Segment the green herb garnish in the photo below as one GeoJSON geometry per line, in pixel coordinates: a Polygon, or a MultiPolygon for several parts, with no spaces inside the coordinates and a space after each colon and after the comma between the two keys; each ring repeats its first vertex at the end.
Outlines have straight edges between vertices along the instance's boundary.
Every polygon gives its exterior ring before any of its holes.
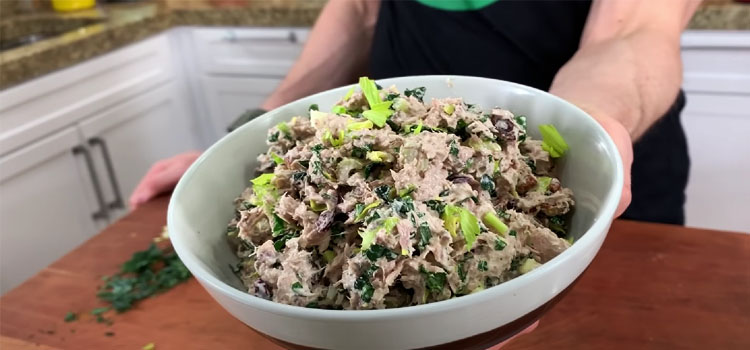
{"type": "Polygon", "coordinates": [[[419,271],[425,278],[425,283],[427,288],[430,292],[434,294],[438,294],[442,292],[446,283],[447,279],[446,273],[440,272],[427,272],[424,266],[420,265],[419,271]]]}
{"type": "Polygon", "coordinates": [[[479,271],[488,271],[488,265],[487,261],[483,260],[479,261],[477,268],[479,271]]]}
{"type": "MultiPolygon", "coordinates": [[[[102,300],[109,303],[115,311],[122,312],[132,307],[134,303],[145,298],[165,291],[186,280],[190,277],[190,273],[174,252],[166,252],[158,248],[155,244],[151,244],[147,250],[136,252],[131,259],[123,264],[119,273],[105,280],[105,285],[101,287],[97,295],[102,300]]],[[[94,310],[100,317],[103,309],[99,308],[94,310]]]]}
{"type": "Polygon", "coordinates": [[[502,251],[507,245],[507,244],[504,240],[500,239],[497,239],[495,242],[494,249],[498,251],[502,251]]]}
{"type": "Polygon", "coordinates": [[[392,260],[396,259],[398,255],[394,252],[386,247],[377,244],[373,244],[368,250],[364,251],[365,256],[371,261],[375,261],[381,257],[386,257],[387,260],[392,260]]]}
{"type": "Polygon", "coordinates": [[[408,97],[413,96],[421,102],[423,102],[423,98],[427,89],[424,87],[416,87],[418,88],[410,89],[405,89],[404,94],[404,95],[408,97]]]}

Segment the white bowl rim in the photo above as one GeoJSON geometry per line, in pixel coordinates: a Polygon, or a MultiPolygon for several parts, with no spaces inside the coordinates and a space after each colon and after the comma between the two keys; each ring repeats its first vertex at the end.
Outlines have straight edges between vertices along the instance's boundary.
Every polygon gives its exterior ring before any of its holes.
{"type": "MultiPolygon", "coordinates": [[[[599,214],[590,228],[568,249],[531,272],[480,292],[431,303],[390,309],[362,310],[334,310],[310,308],[283,304],[263,299],[237,289],[220,280],[204,267],[182,241],[181,235],[170,232],[170,238],[175,250],[186,266],[196,278],[209,285],[215,290],[240,303],[262,311],[284,316],[314,320],[361,322],[406,317],[422,317],[431,316],[472,305],[479,305],[483,302],[528,283],[531,279],[565,263],[575,255],[582,254],[596,239],[596,233],[606,235],[610,221],[600,219],[613,217],[619,202],[624,181],[622,160],[612,139],[600,124],[586,112],[569,102],[542,90],[516,83],[495,79],[479,77],[455,75],[415,75],[376,80],[380,82],[386,82],[417,78],[430,79],[460,79],[481,80],[537,94],[545,95],[578,111],[589,118],[606,138],[606,149],[615,156],[610,162],[615,166],[615,180],[613,186],[609,189],[599,214]]],[[[201,165],[211,151],[228,140],[226,135],[206,150],[189,168],[175,187],[172,198],[186,186],[185,179],[189,178],[201,165]]],[[[277,108],[282,108],[295,103],[302,99],[311,98],[337,90],[344,90],[355,85],[346,85],[338,88],[331,89],[298,99],[277,108]]],[[[172,227],[176,216],[175,202],[170,199],[167,216],[168,229],[172,227]]],[[[233,132],[252,127],[252,121],[243,125],[233,132]]],[[[261,118],[272,111],[268,111],[254,120],[261,118]]]]}

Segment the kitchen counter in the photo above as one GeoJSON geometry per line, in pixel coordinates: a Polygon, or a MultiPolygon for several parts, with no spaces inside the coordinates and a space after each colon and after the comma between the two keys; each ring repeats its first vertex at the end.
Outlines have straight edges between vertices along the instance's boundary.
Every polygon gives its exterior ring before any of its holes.
{"type": "MultiPolygon", "coordinates": [[[[750,258],[750,235],[618,220],[614,224],[598,255],[567,295],[544,316],[535,331],[510,342],[504,349],[657,349],[670,348],[693,349],[750,349],[750,268],[746,263],[750,258]]],[[[234,318],[215,303],[194,278],[163,294],[144,300],[133,309],[121,314],[105,315],[113,320],[113,324],[98,323],[87,312],[100,305],[94,295],[103,275],[112,275],[135,251],[145,249],[155,236],[161,233],[165,220],[168,197],[161,197],[147,204],[111,226],[0,299],[0,348],[19,349],[139,349],[151,342],[158,349],[229,349],[281,350],[280,347],[234,318]],[[62,319],[68,311],[81,312],[79,320],[67,323],[62,319]]]]}
{"type": "MultiPolygon", "coordinates": [[[[15,16],[6,21],[20,25],[31,17],[88,18],[98,22],[47,40],[5,51],[0,52],[0,90],[75,64],[113,50],[176,26],[283,26],[306,27],[312,26],[326,0],[269,0],[255,1],[243,0],[205,1],[192,0],[178,1],[162,0],[157,2],[149,2],[101,5],[95,9],[66,14],[44,13],[15,16]]],[[[689,25],[689,29],[726,30],[750,30],[750,5],[726,3],[701,6],[689,25]]]]}
{"type": "Polygon", "coordinates": [[[11,17],[6,24],[10,28],[20,26],[32,21],[45,18],[74,19],[85,19],[96,22],[59,36],[31,44],[0,52],[0,90],[32,79],[59,69],[67,67],[135,42],[175,26],[218,26],[311,27],[320,12],[324,1],[318,0],[309,1],[289,1],[283,2],[249,1],[218,6],[192,6],[190,1],[170,3],[154,2],[129,3],[101,5],[94,9],[64,14],[50,13],[40,13],[11,17]]]}

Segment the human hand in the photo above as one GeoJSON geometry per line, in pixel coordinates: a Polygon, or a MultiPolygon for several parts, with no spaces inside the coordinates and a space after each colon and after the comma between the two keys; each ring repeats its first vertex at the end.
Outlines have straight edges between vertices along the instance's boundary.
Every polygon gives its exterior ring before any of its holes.
{"type": "Polygon", "coordinates": [[[508,339],[498,344],[487,349],[488,350],[497,350],[501,348],[514,339],[522,335],[527,334],[531,332],[538,326],[539,322],[540,321],[536,321],[530,326],[508,339]]]}
{"type": "Polygon", "coordinates": [[[632,140],[628,131],[622,124],[615,119],[592,114],[613,140],[620,154],[622,160],[624,173],[624,179],[622,193],[615,215],[617,217],[624,213],[631,201],[632,196],[631,189],[631,170],[633,159],[633,149],[632,140]]]}
{"type": "Polygon", "coordinates": [[[174,188],[181,177],[195,160],[201,155],[201,152],[195,151],[191,151],[158,161],[150,168],[132,193],[129,202],[131,208],[133,209],[157,196],[174,188]]]}

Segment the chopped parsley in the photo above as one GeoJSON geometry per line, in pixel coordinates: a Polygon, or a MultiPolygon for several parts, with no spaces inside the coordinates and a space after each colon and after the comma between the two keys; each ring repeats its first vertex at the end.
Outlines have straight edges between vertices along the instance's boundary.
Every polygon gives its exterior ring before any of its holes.
{"type": "MultiPolygon", "coordinates": [[[[152,243],[148,249],[134,253],[132,258],[121,266],[121,270],[118,274],[106,278],[104,286],[100,287],[97,296],[102,300],[110,304],[111,308],[121,312],[129,309],[138,301],[148,297],[165,291],[186,280],[190,277],[190,273],[175,253],[162,250],[152,243]]],[[[99,317],[104,311],[97,310],[99,317]]]]}
{"type": "Polygon", "coordinates": [[[70,311],[65,314],[64,319],[65,322],[71,322],[77,320],[78,316],[77,314],[70,311]]]}

